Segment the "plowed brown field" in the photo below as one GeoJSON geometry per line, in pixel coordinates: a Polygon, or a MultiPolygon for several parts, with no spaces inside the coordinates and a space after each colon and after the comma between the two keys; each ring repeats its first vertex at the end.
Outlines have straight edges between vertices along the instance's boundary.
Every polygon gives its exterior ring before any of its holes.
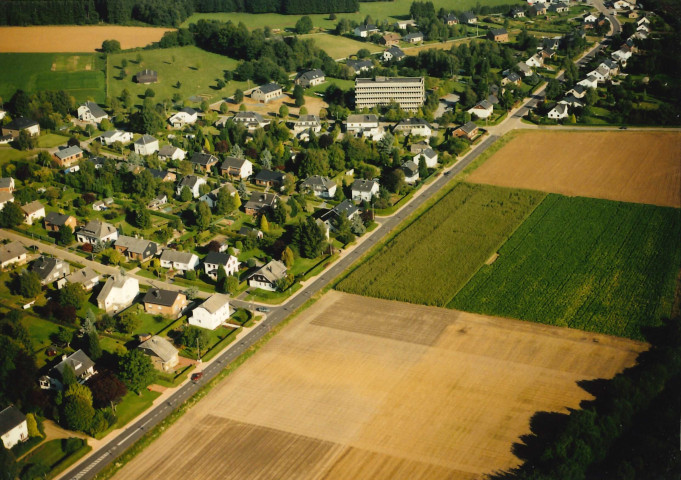
{"type": "Polygon", "coordinates": [[[541,132],[533,131],[520,134],[503,147],[467,178],[472,182],[538,190],[574,196],[581,196],[664,206],[681,207],[681,132],[641,132],[637,131],[593,132],[541,132]]]}
{"type": "Polygon", "coordinates": [[[46,52],[91,52],[101,48],[103,40],[114,39],[119,41],[123,49],[138,47],[143,47],[153,42],[159,41],[165,32],[174,29],[145,27],[103,26],[33,26],[29,27],[0,27],[0,52],[31,53],[46,52]]]}
{"type": "Polygon", "coordinates": [[[536,411],[565,411],[591,396],[575,384],[581,379],[608,378],[631,364],[646,345],[637,342],[561,328],[463,313],[450,310],[361,297],[332,291],[312,306],[146,449],[116,474],[115,479],[171,480],[176,479],[428,479],[476,479],[496,470],[506,469],[520,463],[510,450],[520,436],[529,432],[529,421],[536,411]]]}

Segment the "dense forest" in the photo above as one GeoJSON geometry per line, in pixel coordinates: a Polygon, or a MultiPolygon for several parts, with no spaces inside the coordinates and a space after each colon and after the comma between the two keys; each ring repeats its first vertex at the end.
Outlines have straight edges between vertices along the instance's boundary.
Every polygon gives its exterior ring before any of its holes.
{"type": "Polygon", "coordinates": [[[236,12],[298,14],[344,12],[356,12],[359,8],[357,0],[0,0],[0,25],[94,24],[101,21],[114,24],[124,24],[132,22],[142,22],[154,25],[166,25],[177,26],[195,11],[202,12],[236,12]]]}

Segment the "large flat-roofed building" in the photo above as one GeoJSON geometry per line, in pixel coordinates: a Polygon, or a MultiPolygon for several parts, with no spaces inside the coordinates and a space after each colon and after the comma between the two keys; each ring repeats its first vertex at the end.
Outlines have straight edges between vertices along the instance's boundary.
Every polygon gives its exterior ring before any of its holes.
{"type": "Polygon", "coordinates": [[[423,77],[376,77],[375,79],[363,78],[359,78],[355,80],[356,109],[371,108],[381,105],[388,105],[393,101],[399,104],[400,107],[405,110],[415,110],[424,105],[425,95],[425,86],[423,77]]]}

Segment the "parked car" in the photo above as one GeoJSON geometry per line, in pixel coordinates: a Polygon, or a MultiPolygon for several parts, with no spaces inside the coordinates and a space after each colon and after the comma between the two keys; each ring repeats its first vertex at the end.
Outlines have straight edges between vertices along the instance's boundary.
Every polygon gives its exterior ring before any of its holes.
{"type": "Polygon", "coordinates": [[[191,376],[191,380],[194,382],[198,382],[203,376],[204,372],[196,372],[191,376]]]}
{"type": "Polygon", "coordinates": [[[265,312],[270,312],[270,308],[266,307],[257,307],[256,310],[260,312],[267,313],[265,312]]]}

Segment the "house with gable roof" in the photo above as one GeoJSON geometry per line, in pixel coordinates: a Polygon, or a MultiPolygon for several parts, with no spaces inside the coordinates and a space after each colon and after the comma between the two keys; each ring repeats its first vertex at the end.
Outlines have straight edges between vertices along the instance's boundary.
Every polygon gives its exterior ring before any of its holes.
{"type": "Polygon", "coordinates": [[[271,260],[270,262],[251,274],[248,278],[248,282],[249,286],[269,291],[275,291],[278,289],[277,284],[280,280],[285,278],[287,273],[287,268],[283,263],[277,260],[271,260]]]}
{"type": "Polygon", "coordinates": [[[153,336],[136,347],[150,357],[152,364],[157,370],[164,371],[171,371],[179,364],[178,351],[169,341],[162,337],[157,335],[153,336]]]}
{"type": "Polygon", "coordinates": [[[228,320],[232,312],[229,301],[230,301],[230,296],[216,293],[203,302],[202,304],[193,310],[191,317],[188,318],[188,323],[191,325],[211,330],[214,330],[228,320]]]}

